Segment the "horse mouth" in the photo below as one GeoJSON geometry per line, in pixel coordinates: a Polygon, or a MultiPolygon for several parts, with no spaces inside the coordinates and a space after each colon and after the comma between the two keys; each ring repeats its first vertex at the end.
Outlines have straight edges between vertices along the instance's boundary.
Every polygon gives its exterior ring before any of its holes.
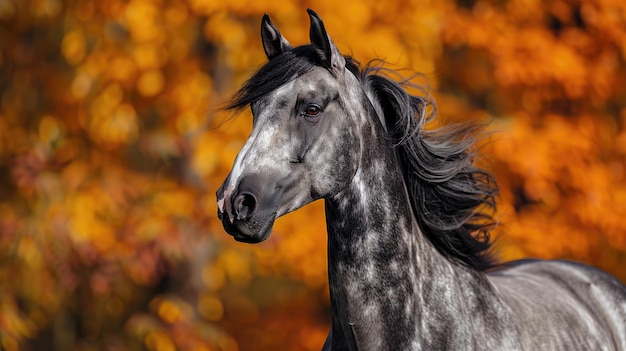
{"type": "Polygon", "coordinates": [[[231,223],[228,218],[228,216],[223,216],[222,221],[223,226],[226,232],[232,236],[236,241],[251,244],[259,243],[267,239],[271,234],[274,222],[276,218],[276,213],[271,213],[273,214],[260,218],[255,218],[248,221],[238,221],[236,220],[231,223]]]}

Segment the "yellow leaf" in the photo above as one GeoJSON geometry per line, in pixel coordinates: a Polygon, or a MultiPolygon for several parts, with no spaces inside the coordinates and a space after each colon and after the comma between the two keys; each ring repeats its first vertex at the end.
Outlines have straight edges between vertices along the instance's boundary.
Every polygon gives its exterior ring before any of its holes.
{"type": "Polygon", "coordinates": [[[61,46],[61,51],[67,62],[72,65],[76,65],[80,63],[85,57],[86,53],[86,45],[84,36],[82,32],[78,30],[69,32],[65,35],[62,41],[61,46]]]}
{"type": "Polygon", "coordinates": [[[210,294],[206,294],[199,299],[198,306],[199,311],[202,316],[207,319],[211,321],[217,321],[221,320],[224,312],[224,309],[222,303],[219,298],[215,296],[210,294]]]}
{"type": "Polygon", "coordinates": [[[162,72],[159,70],[153,70],[142,73],[137,83],[137,89],[140,94],[147,97],[151,97],[156,95],[160,93],[163,89],[165,85],[165,79],[162,72]]]}

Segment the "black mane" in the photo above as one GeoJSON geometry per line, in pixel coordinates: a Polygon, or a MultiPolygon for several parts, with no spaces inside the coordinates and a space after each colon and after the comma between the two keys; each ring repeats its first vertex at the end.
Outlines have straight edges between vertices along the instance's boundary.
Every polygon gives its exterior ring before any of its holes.
{"type": "Polygon", "coordinates": [[[495,197],[498,191],[494,177],[474,164],[475,153],[473,149],[481,126],[474,124],[458,124],[431,130],[424,129],[425,124],[436,116],[436,103],[428,93],[425,97],[412,95],[406,89],[425,91],[421,86],[411,83],[411,79],[404,79],[394,71],[382,67],[382,61],[375,61],[378,65],[368,65],[360,75],[364,88],[373,94],[381,108],[388,133],[395,145],[409,194],[414,215],[423,233],[438,251],[449,259],[479,270],[487,270],[496,263],[491,253],[490,230],[496,223],[492,214],[496,208],[495,197]]]}
{"type": "MultiPolygon", "coordinates": [[[[479,270],[485,270],[493,266],[495,262],[490,252],[491,246],[489,230],[494,226],[495,196],[497,192],[497,185],[492,175],[474,165],[474,145],[479,127],[472,124],[454,125],[432,130],[424,129],[424,124],[436,116],[436,104],[429,95],[421,96],[412,95],[407,89],[425,90],[401,77],[395,72],[380,65],[369,65],[362,70],[354,59],[346,56],[346,68],[358,77],[366,91],[370,92],[382,109],[383,119],[392,142],[395,146],[409,194],[414,215],[423,233],[436,249],[449,259],[479,270]]],[[[259,69],[235,94],[227,105],[227,109],[242,109],[301,75],[321,65],[322,54],[312,45],[305,45],[281,53],[259,69]]]]}

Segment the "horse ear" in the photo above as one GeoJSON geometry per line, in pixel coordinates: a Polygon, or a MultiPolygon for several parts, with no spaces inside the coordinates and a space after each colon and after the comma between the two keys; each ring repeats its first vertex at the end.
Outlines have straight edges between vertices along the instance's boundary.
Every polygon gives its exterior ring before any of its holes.
{"type": "Polygon", "coordinates": [[[271,21],[268,14],[264,14],[261,25],[261,34],[262,42],[266,56],[270,59],[277,56],[285,51],[293,49],[289,42],[285,39],[279,31],[274,25],[271,21]]]}
{"type": "Polygon", "coordinates": [[[310,39],[312,44],[320,50],[324,56],[322,58],[322,62],[327,68],[331,68],[341,72],[345,66],[345,59],[339,51],[332,40],[328,35],[321,19],[317,13],[310,9],[307,9],[310,19],[310,39]]]}

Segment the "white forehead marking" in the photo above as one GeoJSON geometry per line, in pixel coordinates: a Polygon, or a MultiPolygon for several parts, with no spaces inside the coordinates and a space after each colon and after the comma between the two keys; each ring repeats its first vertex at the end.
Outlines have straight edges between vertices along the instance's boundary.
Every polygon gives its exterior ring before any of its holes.
{"type": "MultiPolygon", "coordinates": [[[[234,188],[238,182],[244,169],[244,162],[247,158],[247,155],[254,141],[257,137],[259,133],[259,128],[257,127],[252,132],[248,139],[238,154],[236,158],[233,166],[231,171],[231,175],[229,179],[229,186],[234,188]]],[[[280,87],[274,92],[274,96],[276,97],[288,94],[292,92],[294,86],[296,81],[293,80],[280,87]]],[[[266,132],[262,134],[266,137],[271,134],[266,132]]],[[[271,111],[271,109],[266,109],[271,111]]]]}
{"type": "Polygon", "coordinates": [[[313,82],[308,82],[308,86],[307,86],[309,91],[315,91],[316,89],[315,84],[314,86],[313,82]]]}
{"type": "Polygon", "coordinates": [[[293,89],[296,82],[296,80],[294,79],[275,90],[274,95],[275,96],[277,97],[293,93],[293,89]]]}

